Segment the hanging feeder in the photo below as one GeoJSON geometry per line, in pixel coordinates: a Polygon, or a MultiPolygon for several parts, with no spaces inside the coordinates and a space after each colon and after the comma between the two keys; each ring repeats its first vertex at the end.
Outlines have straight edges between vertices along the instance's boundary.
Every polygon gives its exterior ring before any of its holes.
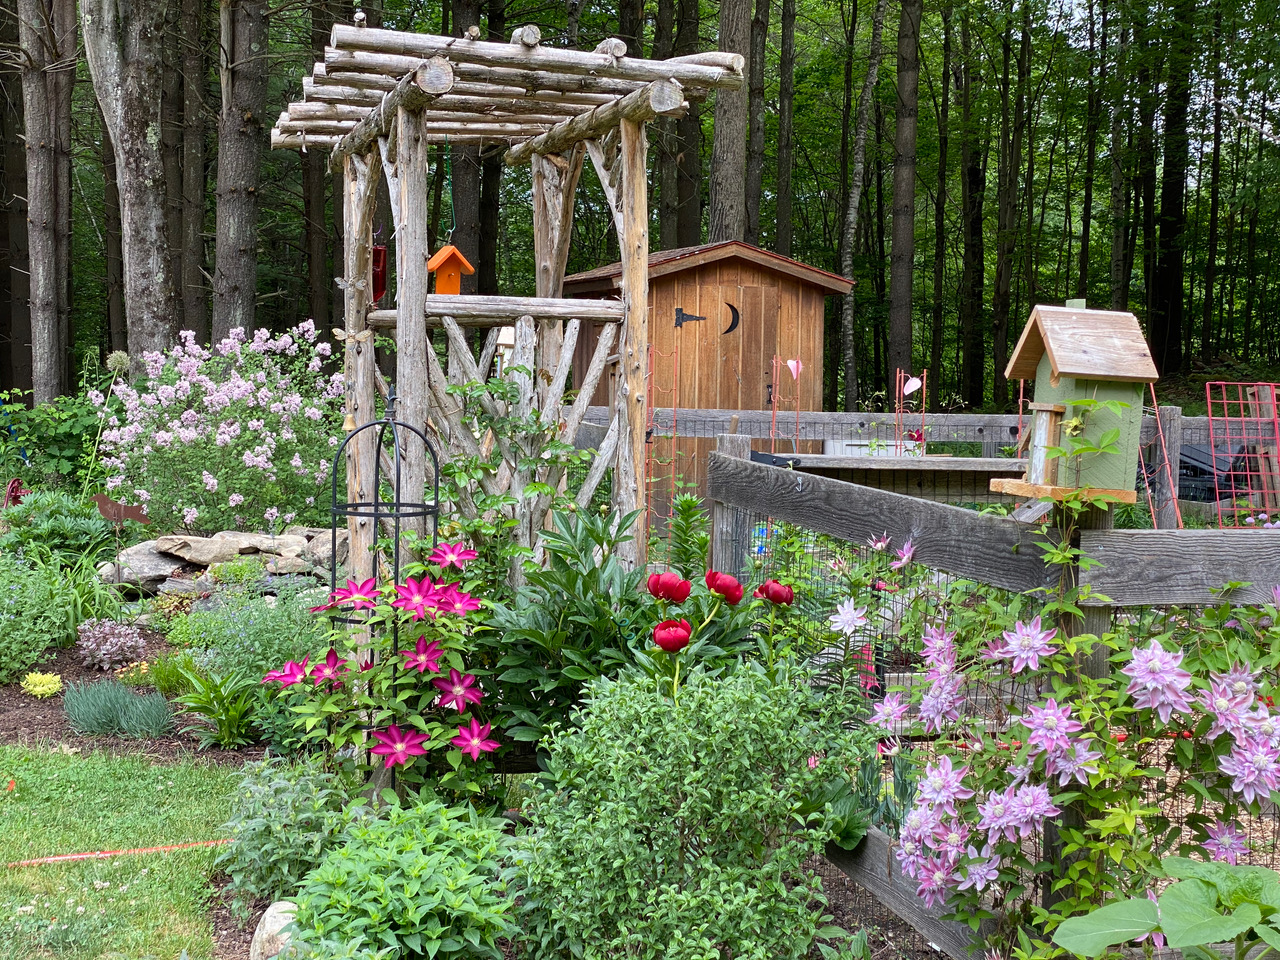
{"type": "Polygon", "coordinates": [[[388,249],[386,245],[372,245],[371,251],[372,297],[372,303],[377,304],[385,295],[387,287],[387,253],[388,249]]]}

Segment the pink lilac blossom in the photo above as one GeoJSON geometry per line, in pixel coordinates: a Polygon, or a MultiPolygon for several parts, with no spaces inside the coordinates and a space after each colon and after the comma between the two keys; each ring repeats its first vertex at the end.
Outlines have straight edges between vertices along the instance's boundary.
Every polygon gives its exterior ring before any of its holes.
{"type": "Polygon", "coordinates": [[[1225,862],[1235,866],[1241,856],[1248,855],[1247,835],[1240,831],[1235,823],[1227,823],[1218,819],[1214,825],[1206,828],[1208,839],[1204,842],[1204,847],[1214,861],[1225,862]]]}
{"type": "Polygon", "coordinates": [[[1012,672],[1016,674],[1028,669],[1035,670],[1040,669],[1040,658],[1052,656],[1055,650],[1054,646],[1051,642],[1057,633],[1056,628],[1042,628],[1041,619],[1038,615],[1028,623],[1016,622],[1013,630],[1003,632],[1004,646],[992,650],[993,658],[1010,660],[1012,672]]]}
{"type": "Polygon", "coordinates": [[[1119,672],[1132,678],[1126,692],[1134,697],[1135,707],[1153,709],[1164,723],[1169,723],[1173,712],[1192,713],[1191,704],[1185,693],[1191,682],[1191,673],[1179,668],[1184,656],[1181,650],[1171,653],[1164,650],[1155,638],[1147,649],[1134,648],[1131,662],[1119,672]]]}
{"type": "Polygon", "coordinates": [[[198,508],[185,508],[183,514],[183,524],[188,527],[192,526],[197,521],[199,513],[198,508]]]}

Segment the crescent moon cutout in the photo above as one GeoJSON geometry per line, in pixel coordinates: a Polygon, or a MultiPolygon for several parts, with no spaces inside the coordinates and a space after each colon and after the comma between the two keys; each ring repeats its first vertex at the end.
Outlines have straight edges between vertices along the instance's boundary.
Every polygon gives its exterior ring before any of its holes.
{"type": "Polygon", "coordinates": [[[733,305],[727,302],[724,304],[730,308],[732,318],[731,323],[728,328],[721,335],[730,333],[736,329],[739,326],[740,316],[738,309],[733,305]]]}

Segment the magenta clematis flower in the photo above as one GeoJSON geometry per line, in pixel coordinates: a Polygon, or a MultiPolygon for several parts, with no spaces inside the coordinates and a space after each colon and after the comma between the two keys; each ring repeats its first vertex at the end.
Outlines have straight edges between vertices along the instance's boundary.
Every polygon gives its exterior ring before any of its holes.
{"type": "MultiPolygon", "coordinates": [[[[1150,932],[1136,937],[1133,942],[1138,943],[1150,939],[1153,946],[1157,949],[1163,949],[1166,944],[1166,939],[1164,934],[1160,932],[1150,932]]],[[[1157,917],[1159,920],[1159,903],[1158,898],[1153,890],[1148,889],[1145,894],[1149,900],[1157,905],[1157,917]]]]}
{"type": "Polygon", "coordinates": [[[469,726],[459,726],[457,735],[451,740],[451,744],[459,748],[463,754],[469,755],[473,761],[478,761],[481,752],[492,752],[499,748],[499,742],[489,738],[491,725],[487,723],[482,725],[473,716],[469,726]]]}
{"type": "Polygon", "coordinates": [[[1214,715],[1214,722],[1206,735],[1209,740],[1215,739],[1224,732],[1238,738],[1244,735],[1249,723],[1249,714],[1254,702],[1252,692],[1245,691],[1238,694],[1233,692],[1233,687],[1215,680],[1211,682],[1209,690],[1200,692],[1197,698],[1205,712],[1214,715]]]}
{"type": "Polygon", "coordinates": [[[890,569],[899,570],[905,567],[912,561],[914,554],[914,546],[912,540],[909,538],[901,549],[895,551],[897,559],[889,563],[890,569]]]}
{"type": "Polygon", "coordinates": [[[384,769],[388,769],[395,765],[409,765],[412,761],[412,757],[426,754],[427,750],[421,745],[430,739],[429,735],[411,730],[404,730],[393,724],[385,731],[374,731],[371,736],[380,742],[371,749],[370,753],[386,757],[384,769]]]}
{"type": "Polygon", "coordinates": [[[927,765],[917,790],[917,795],[919,799],[953,815],[955,814],[954,804],[958,800],[968,799],[974,796],[973,790],[964,786],[963,779],[969,767],[954,769],[949,757],[943,756],[935,764],[927,765]]]}
{"type": "Polygon", "coordinates": [[[480,601],[472,596],[458,589],[459,584],[454,583],[440,589],[436,602],[437,607],[441,612],[464,616],[468,613],[480,609],[481,605],[480,601]]]}
{"type": "Polygon", "coordinates": [[[1206,828],[1208,837],[1203,846],[1214,861],[1222,861],[1236,866],[1239,857],[1248,853],[1248,848],[1245,834],[1239,830],[1236,824],[1217,820],[1214,826],[1206,828]]]}
{"type": "Polygon", "coordinates": [[[428,562],[442,567],[455,566],[460,570],[464,568],[465,563],[478,557],[478,552],[473,549],[467,548],[465,542],[460,541],[453,544],[443,543],[438,546],[428,558],[428,562]]]}
{"type": "Polygon", "coordinates": [[[468,703],[479,704],[483,698],[483,691],[476,686],[476,676],[469,674],[461,674],[457,669],[451,669],[448,678],[435,678],[431,683],[443,692],[438,704],[443,707],[451,706],[460,713],[466,710],[468,703]]]}
{"type": "Polygon", "coordinates": [[[961,695],[962,677],[953,674],[939,679],[933,682],[922,698],[918,711],[920,718],[924,721],[926,733],[940,732],[946,722],[955,722],[959,720],[959,708],[965,699],[961,695]]]}
{"type": "Polygon", "coordinates": [[[903,702],[901,693],[891,693],[886,695],[882,701],[874,705],[872,716],[869,721],[871,725],[887,730],[891,730],[904,719],[910,708],[910,704],[903,702]]]}
{"type": "Polygon", "coordinates": [[[1086,741],[1072,739],[1067,749],[1049,758],[1046,764],[1046,776],[1058,775],[1060,787],[1066,787],[1073,779],[1083,785],[1087,785],[1089,776],[1098,774],[1097,760],[1101,758],[1100,752],[1090,750],[1086,741]]]}
{"type": "MultiPolygon", "coordinates": [[[[996,791],[988,791],[986,802],[980,802],[977,806],[979,817],[978,829],[985,831],[993,842],[1005,834],[1011,820],[1010,795],[1011,789],[1003,793],[996,791]]],[[[1016,840],[1016,832],[1008,838],[1016,840]]]]}
{"type": "Polygon", "coordinates": [[[1005,642],[1004,647],[995,654],[999,659],[1008,659],[1012,661],[1011,668],[1015,674],[1027,669],[1037,670],[1040,666],[1040,658],[1051,656],[1055,649],[1050,642],[1056,635],[1056,628],[1042,629],[1041,618],[1037,615],[1030,623],[1016,622],[1014,629],[1003,633],[1005,642]]]}
{"type": "Polygon", "coordinates": [[[1126,692],[1134,697],[1134,706],[1153,709],[1164,723],[1169,723],[1173,711],[1192,713],[1191,705],[1185,693],[1191,682],[1191,673],[1179,668],[1184,656],[1181,650],[1171,653],[1163,649],[1154,638],[1147,649],[1134,648],[1131,662],[1119,672],[1132,678],[1126,692]]]}
{"type": "Polygon", "coordinates": [[[315,608],[319,610],[348,605],[357,610],[374,608],[379,594],[375,578],[370,578],[360,583],[348,578],[346,587],[337,589],[331,594],[330,603],[327,607],[315,608]]]}
{"type": "Polygon", "coordinates": [[[1069,748],[1069,734],[1083,730],[1082,724],[1072,718],[1070,706],[1059,706],[1054,698],[1048,698],[1043,707],[1032,706],[1020,720],[1029,730],[1028,743],[1035,749],[1033,753],[1043,751],[1055,756],[1069,748]]]}
{"type": "Polygon", "coordinates": [[[417,640],[413,651],[403,650],[399,654],[405,657],[404,666],[406,670],[415,669],[422,673],[428,670],[434,673],[440,672],[439,660],[443,652],[438,641],[433,641],[429,644],[425,641],[425,636],[420,636],[417,640]]]}
{"type": "Polygon", "coordinates": [[[439,588],[429,578],[424,577],[420,580],[407,578],[405,584],[394,586],[398,598],[392,602],[392,607],[412,613],[414,621],[430,616],[434,617],[433,610],[438,606],[439,588]]]}
{"type": "Polygon", "coordinates": [[[345,666],[349,661],[338,657],[336,650],[331,648],[326,655],[325,660],[314,665],[309,673],[317,686],[327,682],[336,683],[340,682],[342,675],[347,673],[350,669],[345,666]]]}
{"type": "Polygon", "coordinates": [[[947,856],[938,856],[927,860],[920,866],[918,877],[919,886],[917,893],[927,907],[942,905],[961,879],[957,871],[957,859],[947,856]]]}
{"type": "Polygon", "coordinates": [[[926,861],[926,853],[923,843],[913,838],[904,835],[899,841],[895,855],[901,866],[903,875],[912,879],[917,879],[920,871],[926,861]]]}
{"type": "Polygon", "coordinates": [[[954,820],[939,823],[931,835],[926,838],[926,845],[932,850],[952,858],[959,858],[965,854],[965,845],[969,835],[969,826],[962,821],[954,820]]]}
{"type": "Polygon", "coordinates": [[[307,676],[307,664],[310,657],[305,657],[301,663],[288,661],[281,670],[268,672],[263,678],[262,683],[279,682],[282,688],[301,682],[307,676]]]}

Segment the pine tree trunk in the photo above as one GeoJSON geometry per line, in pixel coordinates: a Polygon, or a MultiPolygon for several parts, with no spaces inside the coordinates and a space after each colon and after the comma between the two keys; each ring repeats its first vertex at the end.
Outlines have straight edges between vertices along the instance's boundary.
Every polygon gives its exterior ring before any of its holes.
{"type": "Polygon", "coordinates": [[[1218,222],[1220,211],[1220,184],[1222,129],[1222,84],[1221,55],[1218,51],[1221,31],[1221,9],[1217,8],[1214,19],[1213,126],[1210,183],[1210,206],[1207,245],[1204,273],[1204,295],[1201,328],[1200,357],[1207,362],[1211,352],[1215,285],[1217,272],[1218,222]]]}
{"type": "Polygon", "coordinates": [[[1001,124],[998,166],[996,259],[992,303],[993,401],[998,409],[1005,409],[1009,402],[1005,368],[1007,361],[1012,284],[1016,252],[1017,228],[1019,220],[1018,199],[1020,192],[1019,176],[1022,166],[1022,143],[1025,129],[1026,91],[1030,67],[1030,41],[1029,6],[1024,6],[1025,16],[1019,47],[1017,66],[1016,89],[1011,89],[1012,25],[1007,26],[1001,39],[1002,63],[1000,101],[1001,124]]]}
{"type": "MultiPolygon", "coordinates": [[[[887,0],[877,0],[872,26],[871,42],[868,57],[868,71],[859,97],[855,119],[854,142],[845,218],[841,269],[845,279],[853,280],[853,261],[865,162],[866,135],[873,95],[882,54],[882,34],[887,0]]],[[[846,411],[855,409],[858,398],[857,340],[855,325],[855,306],[854,287],[843,297],[841,337],[846,411]]]]}
{"type": "Polygon", "coordinates": [[[182,314],[181,326],[193,332],[198,343],[207,343],[209,339],[209,299],[205,276],[205,241],[204,237],[207,187],[205,102],[207,79],[206,41],[207,26],[204,2],[190,2],[181,5],[183,123],[182,136],[182,230],[180,242],[182,250],[182,275],[174,279],[179,283],[182,314]]]}
{"type": "MultiPolygon", "coordinates": [[[[497,294],[499,286],[498,251],[501,226],[501,183],[505,165],[502,149],[485,151],[481,161],[480,210],[478,261],[473,261],[476,267],[477,292],[481,294],[497,294]]],[[[505,30],[505,0],[489,0],[488,13],[488,38],[494,42],[503,42],[505,30]]]]}
{"type": "Polygon", "coordinates": [[[267,46],[267,5],[265,0],[227,0],[221,8],[221,78],[222,102],[219,116],[215,264],[213,288],[212,339],[218,342],[239,327],[249,334],[255,327],[257,280],[258,191],[266,129],[265,117],[268,69],[267,46]]]}
{"type": "Polygon", "coordinates": [[[918,47],[923,0],[902,0],[897,49],[897,104],[893,179],[892,232],[890,263],[889,336],[888,368],[892,377],[897,370],[912,373],[913,333],[912,307],[915,237],[915,193],[919,66],[918,47]]]}
{"type": "MultiPolygon", "coordinates": [[[[0,328],[5,337],[0,364],[0,387],[28,391],[32,388],[30,313],[29,308],[29,274],[26,163],[23,135],[23,98],[19,71],[5,71],[0,74],[0,131],[4,173],[0,195],[5,238],[4,278],[4,316],[0,328]]],[[[0,45],[11,50],[19,41],[16,0],[0,0],[0,45]]]]}
{"type": "MultiPolygon", "coordinates": [[[[302,155],[303,241],[307,262],[308,316],[318,324],[323,324],[329,315],[329,298],[332,272],[328,258],[328,231],[326,219],[326,196],[328,180],[325,151],[309,150],[302,155]]],[[[322,59],[332,24],[332,18],[327,3],[313,3],[311,10],[310,35],[312,56],[322,59]]]]}
{"type": "Polygon", "coordinates": [[[1081,231],[1075,297],[1082,299],[1087,297],[1089,285],[1090,247],[1094,181],[1096,165],[1097,141],[1101,110],[1101,93],[1098,80],[1095,76],[1094,62],[1096,47],[1096,37],[1093,1],[1089,1],[1087,14],[1088,34],[1089,73],[1087,83],[1087,109],[1085,139],[1085,170],[1082,205],[1081,231]]]}
{"type": "Polygon", "coordinates": [[[963,268],[960,293],[960,324],[963,347],[961,382],[963,399],[970,407],[980,407],[984,401],[985,362],[984,339],[979,320],[983,302],[985,257],[983,230],[983,202],[985,191],[985,173],[979,141],[978,122],[974,116],[975,80],[974,53],[970,36],[969,13],[966,8],[961,16],[961,147],[963,268]]]}
{"type": "Polygon", "coordinates": [[[124,284],[129,351],[137,364],[144,352],[163,351],[173,344],[176,324],[175,280],[168,271],[171,262],[164,207],[164,170],[159,147],[161,60],[163,53],[164,0],[136,0],[122,9],[115,0],[80,0],[86,59],[116,154],[121,211],[124,284]]]}
{"type": "Polygon", "coordinates": [[[102,141],[102,151],[104,174],[104,226],[107,309],[107,323],[108,345],[111,352],[128,350],[124,296],[122,232],[116,158],[110,137],[104,134],[102,141]]]}
{"type": "Polygon", "coordinates": [[[1114,66],[1110,66],[1105,49],[1109,42],[1108,5],[1105,1],[1102,5],[1103,23],[1103,67],[1110,71],[1110,85],[1104,84],[1112,97],[1109,146],[1110,162],[1110,195],[1109,212],[1111,220],[1110,281],[1110,310],[1127,310],[1125,274],[1127,263],[1126,244],[1130,215],[1128,201],[1129,191],[1126,173],[1124,119],[1128,109],[1124,88],[1123,56],[1126,46],[1125,28],[1120,28],[1114,50],[1114,66]]]}
{"type": "MultiPolygon", "coordinates": [[[[685,115],[677,120],[675,126],[676,135],[678,216],[677,233],[678,247],[696,246],[702,242],[702,131],[700,102],[694,99],[685,115]]],[[[678,0],[675,55],[681,56],[699,52],[700,9],[698,0],[678,0]]],[[[606,231],[610,238],[615,231],[606,231]]]]}
{"type": "MultiPolygon", "coordinates": [[[[748,90],[741,88],[737,90],[719,90],[716,94],[710,182],[710,209],[709,242],[744,239],[746,227],[745,191],[748,90]]],[[[748,59],[747,69],[750,73],[750,32],[751,10],[750,0],[721,0],[719,12],[719,50],[727,52],[739,53],[748,59]]]]}
{"type": "MultiPolygon", "coordinates": [[[[660,118],[650,126],[652,135],[651,145],[655,153],[656,179],[658,190],[658,249],[671,249],[678,246],[679,199],[678,146],[676,138],[676,121],[672,118],[660,118]]],[[[674,52],[675,0],[657,0],[652,53],[653,59],[660,60],[670,58],[674,52]]]]}
{"type": "Polygon", "coordinates": [[[948,174],[950,84],[952,67],[951,46],[952,39],[951,24],[952,7],[948,4],[942,10],[943,35],[941,76],[942,88],[937,110],[938,140],[937,178],[934,211],[934,251],[932,321],[929,368],[934,386],[932,392],[934,399],[942,396],[944,385],[943,356],[946,231],[946,207],[948,174]]]}
{"type": "Polygon", "coordinates": [[[793,213],[794,83],[796,48],[795,39],[796,0],[782,0],[780,31],[779,96],[778,105],[779,126],[777,147],[776,216],[777,230],[774,249],[783,256],[791,256],[793,237],[793,213]]]}
{"type": "Polygon", "coordinates": [[[760,212],[765,158],[765,74],[769,17],[771,0],[755,0],[754,11],[750,26],[750,42],[748,92],[748,115],[749,127],[746,166],[745,193],[745,219],[744,240],[753,245],[759,245],[761,233],[760,212]]]}
{"type": "MultiPolygon", "coordinates": [[[[643,23],[644,5],[643,0],[619,0],[618,9],[618,29],[617,36],[627,44],[627,55],[638,58],[644,56],[643,47],[643,23]]],[[[491,25],[490,34],[494,33],[491,25]]]]}

